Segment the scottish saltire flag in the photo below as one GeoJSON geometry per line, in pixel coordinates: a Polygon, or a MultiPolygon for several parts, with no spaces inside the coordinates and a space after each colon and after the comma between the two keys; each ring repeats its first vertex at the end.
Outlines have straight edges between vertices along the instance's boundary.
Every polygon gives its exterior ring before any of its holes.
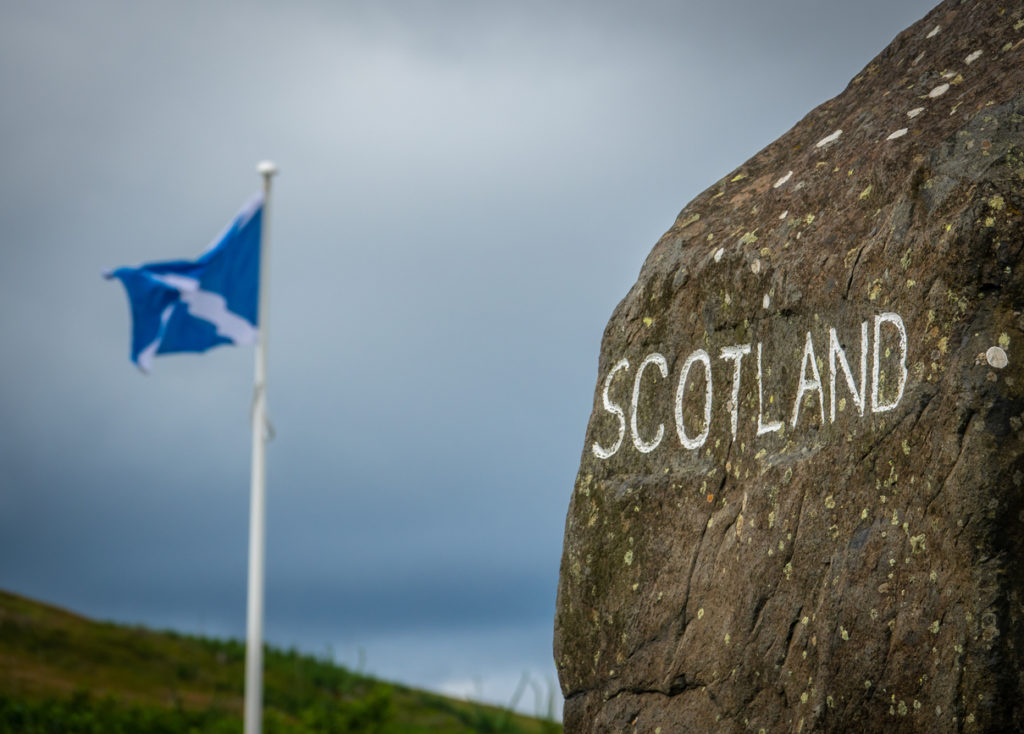
{"type": "Polygon", "coordinates": [[[221,344],[247,344],[255,342],[257,335],[258,296],[263,195],[259,194],[248,203],[207,250],[194,261],[177,260],[120,268],[105,273],[105,277],[121,279],[128,296],[132,319],[131,359],[143,372],[149,372],[154,355],[178,352],[202,352],[221,344]]]}

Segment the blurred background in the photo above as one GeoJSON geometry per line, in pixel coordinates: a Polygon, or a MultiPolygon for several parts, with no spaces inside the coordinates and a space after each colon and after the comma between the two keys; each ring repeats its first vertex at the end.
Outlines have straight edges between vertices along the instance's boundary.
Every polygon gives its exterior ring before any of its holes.
{"type": "MultiPolygon", "coordinates": [[[[148,377],[129,363],[129,308],[119,283],[101,280],[102,268],[198,255],[260,184],[254,164],[268,157],[280,166],[271,212],[269,406],[277,437],[268,447],[266,637],[388,679],[460,696],[507,704],[524,672],[539,691],[555,685],[551,637],[563,525],[592,401],[600,338],[610,312],[632,284],[646,254],[685,203],[788,129],[813,107],[839,92],[897,33],[930,10],[931,0],[655,2],[448,1],[136,2],[0,2],[0,248],[0,587],[101,618],[214,636],[244,637],[252,367],[250,347],[158,358],[148,377]]],[[[543,707],[529,688],[518,706],[531,713],[543,707]]]]}

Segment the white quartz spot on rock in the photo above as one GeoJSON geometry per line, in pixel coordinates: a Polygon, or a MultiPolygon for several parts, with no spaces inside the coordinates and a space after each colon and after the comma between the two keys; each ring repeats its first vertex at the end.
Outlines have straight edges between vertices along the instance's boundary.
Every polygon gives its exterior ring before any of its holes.
{"type": "Polygon", "coordinates": [[[780,178],[774,183],[773,188],[778,188],[783,185],[788,181],[789,181],[793,174],[793,170],[791,170],[780,178]]]}
{"type": "Polygon", "coordinates": [[[998,346],[991,346],[985,354],[986,360],[990,366],[998,369],[1002,369],[1008,365],[1008,357],[1004,349],[998,346]]]}
{"type": "Polygon", "coordinates": [[[817,142],[816,147],[820,148],[838,140],[842,133],[842,129],[837,129],[837,130],[817,142]]]}

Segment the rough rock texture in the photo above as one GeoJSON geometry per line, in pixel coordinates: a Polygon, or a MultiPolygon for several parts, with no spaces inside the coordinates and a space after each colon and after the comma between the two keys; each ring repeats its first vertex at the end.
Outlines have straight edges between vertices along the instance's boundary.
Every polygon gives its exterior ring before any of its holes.
{"type": "Polygon", "coordinates": [[[837,97],[816,109],[784,136],[692,201],[653,249],[634,287],[616,309],[604,333],[592,416],[567,520],[555,628],[555,657],[564,694],[566,732],[1024,732],[1024,224],[1024,8],[1022,4],[949,0],[899,36],[837,97]]]}

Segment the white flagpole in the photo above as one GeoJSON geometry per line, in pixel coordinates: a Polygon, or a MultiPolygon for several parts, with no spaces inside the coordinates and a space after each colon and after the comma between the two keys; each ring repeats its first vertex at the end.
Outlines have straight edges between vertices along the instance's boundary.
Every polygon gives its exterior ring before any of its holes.
{"type": "Polygon", "coordinates": [[[266,409],[267,344],[268,324],[267,303],[270,193],[271,181],[277,170],[273,162],[266,161],[259,163],[257,171],[262,175],[264,196],[261,227],[258,309],[257,321],[259,332],[255,350],[255,373],[252,415],[252,451],[248,574],[246,664],[244,715],[244,734],[260,734],[262,727],[264,563],[265,555],[265,448],[267,428],[266,409]]]}

